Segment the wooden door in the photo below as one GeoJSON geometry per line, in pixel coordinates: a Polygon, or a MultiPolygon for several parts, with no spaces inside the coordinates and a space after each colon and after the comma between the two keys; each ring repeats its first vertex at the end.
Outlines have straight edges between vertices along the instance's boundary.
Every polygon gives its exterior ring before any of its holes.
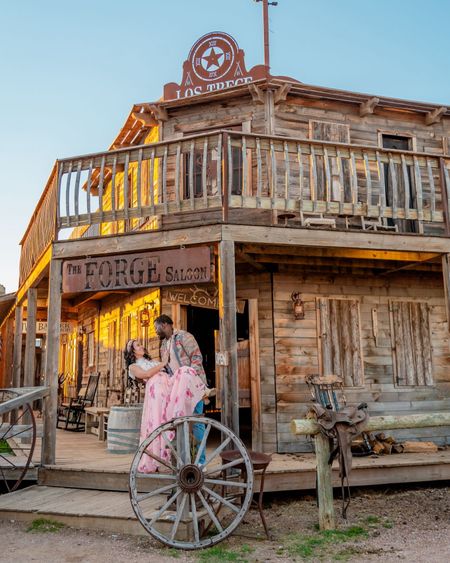
{"type": "Polygon", "coordinates": [[[239,407],[251,407],[250,374],[250,340],[242,340],[237,343],[238,365],[239,396],[239,407]]]}
{"type": "Polygon", "coordinates": [[[392,330],[392,345],[394,357],[394,368],[397,385],[418,386],[433,385],[432,368],[432,347],[430,335],[430,328],[429,309],[427,303],[421,302],[410,302],[390,301],[390,307],[392,330]]]}
{"type": "Polygon", "coordinates": [[[359,301],[347,299],[319,298],[317,302],[318,311],[321,370],[321,375],[336,375],[342,378],[345,385],[350,387],[363,385],[363,366],[361,348],[359,301]]]}
{"type": "MultiPolygon", "coordinates": [[[[242,340],[237,343],[238,361],[239,400],[239,407],[251,407],[251,386],[250,353],[250,340],[242,340]]],[[[221,400],[223,383],[221,366],[216,364],[216,387],[217,391],[216,400],[216,405],[219,409],[221,406],[221,400]]],[[[215,330],[214,333],[216,356],[217,359],[217,353],[220,349],[219,340],[219,331],[215,330]]]]}

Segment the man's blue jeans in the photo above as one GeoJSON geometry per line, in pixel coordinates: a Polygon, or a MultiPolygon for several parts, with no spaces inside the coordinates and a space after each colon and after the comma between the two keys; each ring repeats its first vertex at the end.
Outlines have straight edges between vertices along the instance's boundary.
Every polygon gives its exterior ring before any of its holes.
{"type": "MultiPolygon", "coordinates": [[[[199,423],[194,423],[192,431],[195,440],[197,444],[200,444],[203,438],[205,431],[205,424],[199,423]]],[[[194,410],[194,414],[203,414],[204,405],[203,401],[199,401],[196,406],[194,410]]],[[[199,460],[199,464],[204,464],[206,459],[205,452],[205,448],[203,448],[199,460]]]]}

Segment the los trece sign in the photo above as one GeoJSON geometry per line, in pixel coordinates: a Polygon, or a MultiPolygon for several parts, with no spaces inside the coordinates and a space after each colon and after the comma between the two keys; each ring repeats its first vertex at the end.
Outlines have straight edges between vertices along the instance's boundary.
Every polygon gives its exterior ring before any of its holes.
{"type": "Polygon", "coordinates": [[[247,71],[244,58],[244,51],[240,49],[234,38],[224,32],[212,32],[200,38],[192,47],[187,59],[183,65],[183,76],[180,84],[174,83],[169,83],[164,86],[164,99],[167,100],[187,98],[205,93],[217,91],[253,82],[266,76],[266,71],[264,65],[258,65],[247,71]]]}
{"type": "Polygon", "coordinates": [[[211,253],[209,247],[199,247],[125,255],[118,255],[77,260],[67,260],[63,262],[62,283],[62,293],[127,289],[204,283],[211,281],[211,253]]]}

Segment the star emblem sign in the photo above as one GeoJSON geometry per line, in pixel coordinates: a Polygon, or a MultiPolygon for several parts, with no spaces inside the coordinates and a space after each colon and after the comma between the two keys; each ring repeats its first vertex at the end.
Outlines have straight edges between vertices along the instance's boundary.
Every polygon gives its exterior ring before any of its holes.
{"type": "Polygon", "coordinates": [[[220,67],[223,62],[224,54],[223,50],[217,47],[212,47],[205,51],[202,57],[202,65],[204,69],[208,71],[211,70],[216,70],[220,67]]]}

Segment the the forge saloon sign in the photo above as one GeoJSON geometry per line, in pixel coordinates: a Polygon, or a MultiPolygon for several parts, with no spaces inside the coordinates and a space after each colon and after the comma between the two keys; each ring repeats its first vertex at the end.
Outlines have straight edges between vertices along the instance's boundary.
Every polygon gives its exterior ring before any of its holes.
{"type": "Polygon", "coordinates": [[[200,247],[135,254],[90,258],[79,260],[65,260],[63,266],[63,272],[62,289],[64,293],[128,289],[202,283],[211,281],[211,255],[209,247],[200,247]]]}
{"type": "Polygon", "coordinates": [[[222,32],[214,32],[203,36],[191,48],[188,58],[183,65],[183,75],[181,84],[171,83],[166,84],[164,88],[164,100],[186,98],[205,93],[224,89],[252,82],[265,77],[265,69],[264,65],[258,65],[247,71],[245,67],[244,52],[230,35],[222,32]]]}

